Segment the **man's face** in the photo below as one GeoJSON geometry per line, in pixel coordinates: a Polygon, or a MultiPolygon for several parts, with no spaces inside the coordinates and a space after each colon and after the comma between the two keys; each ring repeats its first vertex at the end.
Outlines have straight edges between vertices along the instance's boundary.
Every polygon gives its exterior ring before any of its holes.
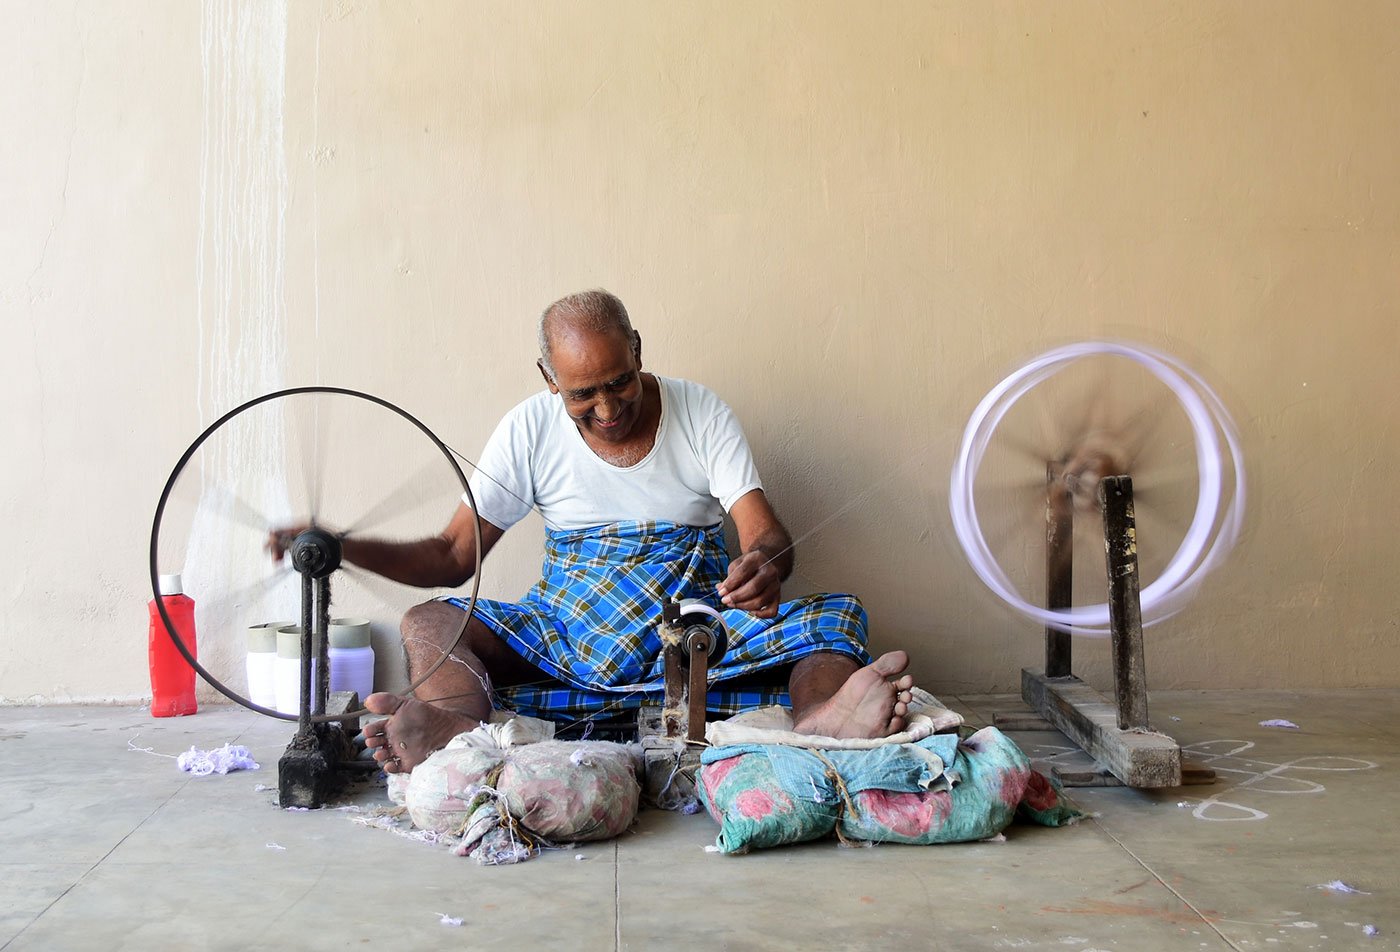
{"type": "Polygon", "coordinates": [[[634,435],[643,410],[643,392],[639,346],[619,334],[601,334],[585,332],[560,333],[551,350],[556,376],[549,384],[550,390],[561,395],[566,411],[583,433],[609,443],[621,443],[634,435]]]}

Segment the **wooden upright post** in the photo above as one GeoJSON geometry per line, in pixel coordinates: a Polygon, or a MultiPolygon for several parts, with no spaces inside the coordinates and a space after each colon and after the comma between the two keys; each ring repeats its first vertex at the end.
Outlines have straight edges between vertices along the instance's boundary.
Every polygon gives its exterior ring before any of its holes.
{"type": "MultiPolygon", "coordinates": [[[[1098,499],[1103,514],[1115,685],[1114,703],[1069,673],[1066,647],[1063,674],[1053,676],[1054,644],[1047,630],[1047,672],[1024,669],[1022,673],[1022,696],[1033,709],[1071,739],[1123,784],[1136,788],[1176,787],[1182,783],[1181,750],[1173,738],[1148,731],[1148,726],[1138,570],[1131,479],[1125,475],[1101,479],[1098,499]]],[[[1052,607],[1056,607],[1055,582],[1062,579],[1067,593],[1070,579],[1067,554],[1063,569],[1056,569],[1055,550],[1059,542],[1069,549],[1070,526],[1059,536],[1055,481],[1051,470],[1047,514],[1047,592],[1052,607]]],[[[1065,490],[1065,506],[1072,505],[1065,490]]]]}
{"type": "MultiPolygon", "coordinates": [[[[1057,464],[1051,461],[1047,466],[1046,532],[1046,588],[1047,608],[1053,611],[1068,609],[1072,603],[1073,535],[1073,502],[1057,464]]],[[[1067,632],[1047,624],[1045,629],[1046,649],[1045,676],[1051,678],[1069,677],[1072,672],[1071,636],[1067,632]]]]}
{"type": "Polygon", "coordinates": [[[1101,480],[1098,493],[1104,524],[1113,667],[1118,725],[1123,730],[1148,728],[1148,716],[1135,521],[1131,476],[1109,476],[1101,480]]]}
{"type": "Polygon", "coordinates": [[[692,742],[703,742],[705,738],[708,678],[709,644],[691,638],[688,659],[688,708],[687,739],[692,742]]]}
{"type": "Polygon", "coordinates": [[[683,721],[686,715],[685,696],[686,681],[681,662],[682,646],[668,644],[663,648],[664,670],[664,691],[662,713],[665,737],[678,737],[685,733],[685,725],[683,721]]]}

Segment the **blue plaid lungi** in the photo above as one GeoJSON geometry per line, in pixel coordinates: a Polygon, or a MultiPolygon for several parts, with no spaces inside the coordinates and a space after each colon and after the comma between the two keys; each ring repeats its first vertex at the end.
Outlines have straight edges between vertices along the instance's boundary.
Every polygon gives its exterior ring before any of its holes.
{"type": "MultiPolygon", "coordinates": [[[[722,607],[715,590],[729,570],[721,526],[694,527],[665,522],[622,522],[576,530],[547,530],[542,579],[517,603],[478,599],[474,614],[518,653],[552,677],[551,683],[497,687],[496,706],[533,716],[589,716],[624,711],[662,698],[664,670],[660,632],[662,604],[669,598],[698,598],[720,611],[730,635],[727,653],[711,670],[707,706],[711,712],[730,714],[764,705],[788,703],[786,687],[726,687],[723,682],[794,662],[817,652],[841,653],[865,665],[871,660],[866,650],[867,615],[857,599],[849,594],[808,595],[781,604],[776,618],[760,619],[747,612],[722,607]]],[[[449,595],[444,600],[465,610],[468,600],[449,595]]]]}

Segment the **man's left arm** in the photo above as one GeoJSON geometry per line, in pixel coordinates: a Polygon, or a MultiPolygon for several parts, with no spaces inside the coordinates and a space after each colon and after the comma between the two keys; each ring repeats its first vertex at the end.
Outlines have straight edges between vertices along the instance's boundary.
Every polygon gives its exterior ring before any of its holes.
{"type": "Polygon", "coordinates": [[[791,572],[794,560],[791,537],[778,519],[762,490],[754,489],[744,495],[731,507],[730,512],[739,536],[741,555],[731,561],[728,575],[717,591],[726,606],[747,611],[761,618],[775,618],[780,600],[782,582],[791,572]]]}

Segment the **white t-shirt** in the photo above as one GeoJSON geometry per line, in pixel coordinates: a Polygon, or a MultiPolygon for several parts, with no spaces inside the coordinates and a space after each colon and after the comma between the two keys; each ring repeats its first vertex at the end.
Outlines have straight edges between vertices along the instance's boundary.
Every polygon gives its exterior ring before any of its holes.
{"type": "Polygon", "coordinates": [[[509,528],[537,506],[550,528],[568,530],[623,521],[667,521],[690,526],[713,526],[742,495],[762,487],[747,441],[732,410],[710,390],[697,383],[655,375],[660,386],[661,416],[654,445],[644,460],[623,468],[606,462],[589,448],[558,395],[545,391],[530,397],[507,413],[488,441],[469,484],[482,518],[503,529],[509,528]]]}

